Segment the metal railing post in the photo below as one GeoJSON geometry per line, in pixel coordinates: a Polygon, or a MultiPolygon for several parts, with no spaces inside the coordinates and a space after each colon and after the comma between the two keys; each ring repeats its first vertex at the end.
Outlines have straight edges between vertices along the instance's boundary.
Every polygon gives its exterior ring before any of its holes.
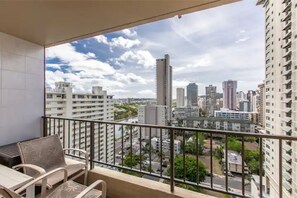
{"type": "Polygon", "coordinates": [[[43,117],[43,137],[47,136],[47,118],[45,117],[43,117]]]}
{"type": "Polygon", "coordinates": [[[91,144],[90,149],[90,169],[93,169],[94,167],[94,148],[95,150],[94,140],[95,136],[94,135],[94,122],[90,122],[90,146],[91,144]]]}
{"type": "Polygon", "coordinates": [[[174,168],[175,170],[174,163],[174,133],[173,129],[169,129],[170,139],[170,189],[172,193],[174,192],[174,188],[175,184],[174,183],[174,168]]]}

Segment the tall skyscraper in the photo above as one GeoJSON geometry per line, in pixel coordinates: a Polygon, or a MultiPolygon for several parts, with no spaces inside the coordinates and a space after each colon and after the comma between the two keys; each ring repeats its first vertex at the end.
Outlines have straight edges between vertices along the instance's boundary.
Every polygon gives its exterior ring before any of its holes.
{"type": "Polygon", "coordinates": [[[214,116],[214,112],[216,109],[216,98],[217,100],[216,95],[217,95],[216,90],[216,86],[210,85],[204,89],[206,89],[206,115],[209,116],[214,116]]]}
{"type": "Polygon", "coordinates": [[[229,81],[224,81],[222,85],[223,87],[223,107],[226,108],[233,110],[235,110],[237,105],[236,97],[237,81],[227,80],[229,81]]]}
{"type": "Polygon", "coordinates": [[[187,87],[187,106],[198,106],[198,85],[197,87],[196,83],[190,83],[187,87]]]}
{"type": "Polygon", "coordinates": [[[256,92],[252,90],[249,90],[247,93],[247,99],[250,103],[250,110],[248,111],[252,112],[255,110],[253,109],[257,107],[254,107],[255,103],[255,101],[253,100],[255,100],[254,96],[256,95],[256,92]]]}
{"type": "Polygon", "coordinates": [[[177,88],[176,91],[176,107],[181,107],[185,106],[185,92],[184,88],[177,88]]]}
{"type": "Polygon", "coordinates": [[[163,59],[157,59],[156,62],[156,85],[157,95],[157,105],[167,106],[167,121],[169,122],[171,121],[171,117],[172,97],[172,66],[170,66],[170,57],[167,53],[163,59]]]}
{"type": "MultiPolygon", "coordinates": [[[[258,3],[263,5],[265,9],[265,24],[266,48],[265,71],[266,75],[265,82],[265,130],[266,134],[295,136],[297,131],[296,119],[297,120],[296,96],[297,84],[293,81],[297,79],[296,66],[296,59],[297,41],[296,36],[297,24],[296,20],[297,12],[296,8],[297,0],[259,0],[258,3]]],[[[282,186],[283,197],[297,197],[297,166],[296,161],[297,157],[296,148],[296,142],[283,141],[282,148],[282,166],[279,166],[280,157],[279,152],[279,141],[275,140],[265,141],[265,167],[265,175],[267,183],[267,192],[269,192],[269,197],[280,197],[279,187],[282,186]],[[279,173],[282,172],[282,183],[279,183],[279,173]]]]}

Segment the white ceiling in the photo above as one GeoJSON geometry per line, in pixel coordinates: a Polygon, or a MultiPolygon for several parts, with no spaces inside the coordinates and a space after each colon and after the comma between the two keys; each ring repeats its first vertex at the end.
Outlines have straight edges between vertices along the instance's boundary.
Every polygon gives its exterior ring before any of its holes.
{"type": "Polygon", "coordinates": [[[22,1],[0,1],[0,31],[47,47],[84,38],[106,33],[171,17],[214,7],[238,1],[240,0],[106,0],[88,1],[84,0],[68,1],[49,0],[29,1],[24,0],[22,1]]]}

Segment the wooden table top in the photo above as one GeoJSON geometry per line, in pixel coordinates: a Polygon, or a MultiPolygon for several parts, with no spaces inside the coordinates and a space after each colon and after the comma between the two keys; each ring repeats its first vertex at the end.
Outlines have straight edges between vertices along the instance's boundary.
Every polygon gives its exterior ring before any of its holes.
{"type": "Polygon", "coordinates": [[[0,164],[0,185],[1,185],[12,190],[14,190],[22,186],[35,178],[32,177],[15,170],[8,167],[4,166],[0,164]]]}

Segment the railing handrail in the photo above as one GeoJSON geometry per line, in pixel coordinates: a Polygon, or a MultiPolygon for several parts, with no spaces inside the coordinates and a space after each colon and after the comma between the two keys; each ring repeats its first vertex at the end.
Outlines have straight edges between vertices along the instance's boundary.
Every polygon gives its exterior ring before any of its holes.
{"type": "Polygon", "coordinates": [[[248,132],[239,132],[223,130],[212,129],[194,128],[185,127],[165,126],[156,125],[133,123],[129,123],[121,122],[121,123],[113,121],[106,121],[92,120],[84,119],[70,118],[51,116],[42,116],[42,118],[60,119],[62,120],[79,121],[93,123],[109,124],[116,125],[123,125],[139,127],[144,127],[160,129],[177,130],[188,131],[206,133],[224,135],[233,136],[231,135],[238,136],[243,137],[243,136],[260,138],[271,139],[286,140],[297,141],[297,137],[292,136],[278,135],[265,134],[248,132]]]}

